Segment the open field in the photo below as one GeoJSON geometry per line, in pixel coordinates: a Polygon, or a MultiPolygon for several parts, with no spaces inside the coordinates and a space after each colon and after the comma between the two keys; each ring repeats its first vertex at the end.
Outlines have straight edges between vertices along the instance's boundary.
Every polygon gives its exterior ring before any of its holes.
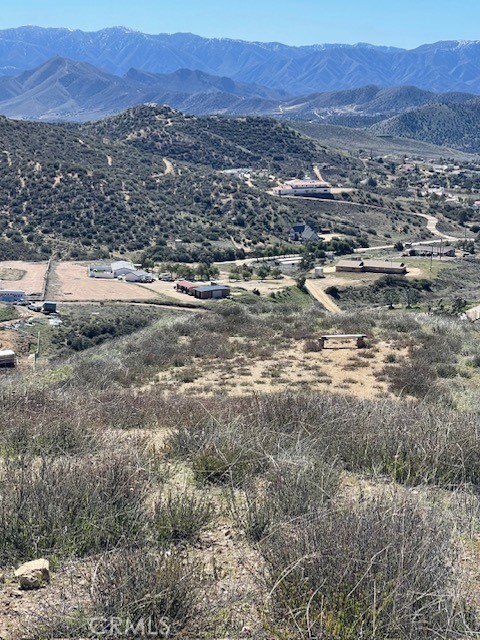
{"type": "Polygon", "coordinates": [[[86,265],[82,263],[70,262],[60,262],[53,265],[47,293],[48,297],[58,301],[90,301],[117,300],[121,301],[138,300],[147,300],[158,297],[155,293],[136,284],[113,280],[105,280],[89,278],[86,265]]]}
{"type": "Polygon", "coordinates": [[[5,289],[16,289],[23,290],[28,295],[42,293],[44,279],[47,269],[48,263],[44,262],[6,261],[0,263],[0,288],[5,289]]]}
{"type": "Polygon", "coordinates": [[[308,389],[315,392],[326,391],[346,393],[360,398],[391,397],[386,381],[380,378],[387,356],[399,356],[404,354],[398,348],[386,342],[379,342],[366,351],[358,350],[352,340],[345,342],[332,343],[324,350],[317,352],[306,351],[305,341],[292,341],[269,356],[265,352],[258,357],[247,358],[240,356],[228,362],[214,361],[198,362],[193,369],[194,380],[189,379],[193,372],[191,366],[160,373],[156,382],[160,389],[182,394],[201,395],[214,395],[227,392],[229,396],[241,396],[248,392],[262,393],[308,389]]]}
{"type": "MultiPolygon", "coordinates": [[[[75,262],[59,262],[53,264],[47,293],[47,297],[60,302],[115,301],[154,301],[158,303],[181,304],[204,306],[208,301],[199,300],[185,294],[176,291],[173,282],[156,281],[147,284],[137,283],[128,283],[121,281],[96,279],[88,277],[86,264],[75,262]]],[[[264,295],[282,290],[295,284],[293,278],[285,275],[282,279],[260,281],[256,280],[232,282],[228,281],[229,271],[222,271],[218,280],[229,284],[232,288],[232,294],[239,293],[243,290],[250,291],[256,288],[264,295]]]]}

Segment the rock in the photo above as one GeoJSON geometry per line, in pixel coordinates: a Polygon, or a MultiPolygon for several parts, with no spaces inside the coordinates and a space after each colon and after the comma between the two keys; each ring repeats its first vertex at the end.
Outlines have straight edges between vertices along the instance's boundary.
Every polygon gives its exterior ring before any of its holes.
{"type": "Polygon", "coordinates": [[[40,588],[50,581],[49,561],[45,559],[39,559],[22,564],[15,572],[15,577],[18,578],[20,589],[27,590],[32,590],[40,588]]]}

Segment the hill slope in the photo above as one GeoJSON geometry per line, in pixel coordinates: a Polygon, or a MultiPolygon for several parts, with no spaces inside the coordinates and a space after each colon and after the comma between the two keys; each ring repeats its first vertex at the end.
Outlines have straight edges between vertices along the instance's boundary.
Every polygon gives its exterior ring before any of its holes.
{"type": "Polygon", "coordinates": [[[374,134],[407,137],[439,145],[446,145],[472,153],[480,151],[480,100],[474,100],[461,104],[449,104],[429,105],[413,111],[392,118],[372,126],[371,130],[374,134]]]}
{"type": "Polygon", "coordinates": [[[29,123],[0,119],[0,259],[26,258],[32,259],[53,254],[78,257],[137,251],[153,246],[161,247],[156,255],[170,256],[167,244],[177,237],[186,239],[185,259],[198,257],[200,246],[204,255],[221,258],[228,249],[230,258],[236,255],[230,238],[236,237],[239,243],[261,243],[284,238],[285,226],[299,217],[304,218],[309,207],[301,202],[286,203],[265,194],[264,190],[250,188],[236,178],[216,171],[245,165],[289,176],[310,169],[313,161],[333,162],[337,171],[347,171],[356,162],[335,152],[329,153],[318,143],[275,121],[260,119],[229,119],[188,117],[167,108],[143,106],[94,125],[29,123]],[[174,162],[173,172],[166,171],[165,156],[174,162]]]}

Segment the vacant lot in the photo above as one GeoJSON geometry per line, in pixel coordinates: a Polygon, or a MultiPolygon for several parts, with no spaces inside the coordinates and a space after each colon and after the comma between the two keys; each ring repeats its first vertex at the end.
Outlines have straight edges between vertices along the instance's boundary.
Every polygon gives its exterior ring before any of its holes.
{"type": "Polygon", "coordinates": [[[28,294],[42,293],[44,279],[47,269],[47,262],[4,261],[6,262],[0,262],[0,288],[5,289],[19,289],[24,291],[28,294]]]}
{"type": "Polygon", "coordinates": [[[155,293],[138,285],[115,280],[105,280],[89,278],[86,265],[81,263],[67,262],[53,264],[48,290],[48,297],[60,301],[92,301],[115,300],[125,301],[132,300],[146,300],[158,297],[155,293]]]}

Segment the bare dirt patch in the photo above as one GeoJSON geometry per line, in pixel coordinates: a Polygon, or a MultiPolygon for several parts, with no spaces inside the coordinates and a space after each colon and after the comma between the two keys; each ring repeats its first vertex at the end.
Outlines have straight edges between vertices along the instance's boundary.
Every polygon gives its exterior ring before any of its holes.
{"type": "Polygon", "coordinates": [[[165,390],[188,394],[203,395],[213,395],[220,392],[234,397],[251,393],[274,392],[285,390],[298,390],[329,391],[349,394],[362,398],[370,398],[391,396],[388,385],[381,377],[387,355],[394,354],[398,357],[402,353],[395,345],[381,341],[373,343],[369,349],[361,350],[357,349],[354,342],[344,343],[332,343],[332,346],[321,351],[306,351],[306,344],[304,340],[291,340],[284,347],[280,346],[268,357],[264,352],[256,358],[239,355],[226,361],[198,360],[192,364],[162,372],[158,376],[156,382],[165,390]]]}
{"type": "Polygon", "coordinates": [[[43,289],[43,285],[48,265],[47,262],[4,261],[0,263],[0,289],[21,289],[28,295],[41,293],[43,289]],[[18,274],[23,274],[20,278],[18,274]]]}
{"type": "Polygon", "coordinates": [[[148,300],[157,297],[155,293],[133,283],[128,283],[116,280],[106,280],[89,278],[86,265],[81,263],[67,262],[53,264],[48,290],[48,297],[60,301],[87,301],[120,300],[124,301],[135,300],[148,300]]]}

